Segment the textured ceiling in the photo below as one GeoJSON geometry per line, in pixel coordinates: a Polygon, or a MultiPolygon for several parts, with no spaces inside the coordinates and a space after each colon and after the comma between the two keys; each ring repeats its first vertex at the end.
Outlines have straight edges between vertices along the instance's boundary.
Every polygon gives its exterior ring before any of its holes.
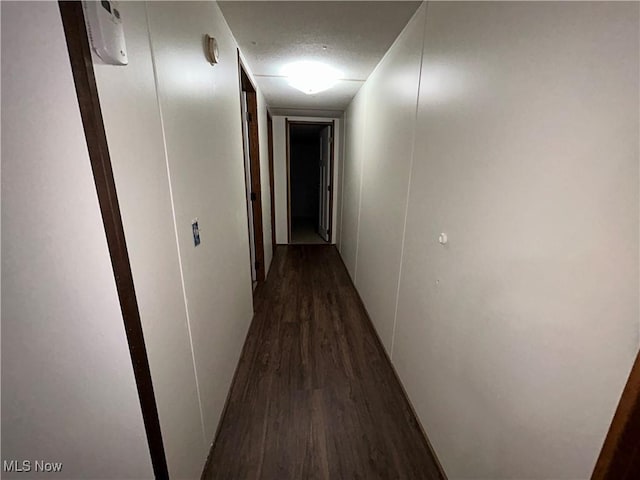
{"type": "Polygon", "coordinates": [[[296,115],[333,116],[345,109],[353,97],[415,12],[421,2],[389,1],[372,2],[358,1],[220,1],[219,5],[261,89],[272,112],[277,115],[296,115]],[[298,60],[315,60],[328,64],[342,72],[342,80],[330,90],[313,95],[306,95],[289,86],[280,71],[285,65],[298,60]]]}

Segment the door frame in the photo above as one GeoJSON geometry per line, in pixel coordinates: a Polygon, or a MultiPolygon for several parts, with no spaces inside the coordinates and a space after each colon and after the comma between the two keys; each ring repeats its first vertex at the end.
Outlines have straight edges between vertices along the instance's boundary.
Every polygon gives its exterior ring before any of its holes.
{"type": "Polygon", "coordinates": [[[268,152],[269,172],[270,194],[271,216],[271,226],[272,248],[272,254],[275,254],[276,246],[276,236],[275,203],[274,167],[273,135],[273,123],[271,114],[267,109],[267,119],[268,141],[268,152]]]}
{"type": "Polygon", "coordinates": [[[328,186],[330,194],[329,205],[329,244],[333,244],[333,225],[334,185],[335,174],[334,167],[335,163],[334,159],[335,153],[335,120],[327,121],[316,121],[294,120],[289,120],[289,118],[285,118],[286,148],[286,167],[287,189],[287,243],[291,244],[291,181],[290,168],[291,164],[290,157],[290,129],[291,125],[307,125],[330,126],[330,172],[330,185],[328,186]]]}
{"type": "Polygon", "coordinates": [[[640,353],[638,353],[623,391],[591,477],[592,480],[631,480],[637,478],[640,471],[640,353]]]}
{"type": "MultiPolygon", "coordinates": [[[[242,118],[243,101],[242,94],[246,92],[249,117],[248,121],[249,131],[245,133],[245,126],[242,120],[242,135],[248,135],[250,169],[249,174],[251,186],[251,192],[246,192],[251,197],[251,205],[247,204],[247,209],[252,208],[254,239],[251,238],[249,224],[248,228],[249,242],[253,241],[255,249],[255,258],[256,280],[258,285],[264,282],[265,278],[264,245],[262,211],[261,185],[260,174],[259,129],[259,121],[257,105],[257,89],[246,72],[247,70],[243,63],[238,49],[237,53],[241,117],[242,118]]],[[[245,142],[243,137],[243,155],[246,156],[245,142]]]]}
{"type": "Polygon", "coordinates": [[[168,479],[169,475],[158,412],[143,331],[118,198],[93,65],[93,61],[86,28],[82,2],[73,1],[58,1],[59,6],[84,133],[111,262],[125,330],[153,471],[155,479],[168,479]]]}

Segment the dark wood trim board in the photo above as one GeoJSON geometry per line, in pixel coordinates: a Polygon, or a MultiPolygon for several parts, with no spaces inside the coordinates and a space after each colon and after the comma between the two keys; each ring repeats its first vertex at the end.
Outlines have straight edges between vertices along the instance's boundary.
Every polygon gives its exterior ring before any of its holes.
{"type": "Polygon", "coordinates": [[[275,197],[274,174],[274,164],[273,141],[273,124],[272,117],[269,111],[267,111],[268,146],[269,173],[270,191],[271,219],[272,254],[275,254],[276,244],[276,231],[275,208],[275,197]]]}
{"type": "MultiPolygon", "coordinates": [[[[256,278],[258,284],[264,282],[266,277],[264,257],[264,247],[260,169],[259,136],[259,121],[257,107],[257,90],[247,73],[238,49],[237,55],[240,90],[240,106],[242,110],[242,93],[246,92],[249,115],[249,131],[247,132],[249,143],[249,150],[251,189],[251,205],[253,216],[254,237],[256,278]]],[[[243,153],[245,148],[243,140],[243,153]]],[[[243,124],[243,135],[245,134],[243,124]]]]}
{"type": "Polygon", "coordinates": [[[331,139],[330,143],[331,147],[330,160],[330,167],[331,175],[329,187],[330,187],[329,219],[329,243],[333,245],[334,233],[333,221],[334,213],[334,181],[336,174],[334,170],[335,166],[335,120],[331,121],[331,139]]]}
{"type": "Polygon", "coordinates": [[[290,173],[290,132],[289,128],[290,122],[288,118],[285,118],[286,154],[286,170],[287,192],[287,243],[291,243],[291,196],[290,173]]]}
{"type": "Polygon", "coordinates": [[[155,479],[169,479],[168,470],[148,359],[129,259],[107,141],[94,73],[91,51],[85,25],[82,3],[73,1],[60,1],[59,4],[83,126],[109,250],[135,378],[155,479]]]}
{"type": "Polygon", "coordinates": [[[640,478],[640,352],[636,358],[627,382],[622,394],[607,435],[592,475],[592,480],[630,480],[640,478]]]}

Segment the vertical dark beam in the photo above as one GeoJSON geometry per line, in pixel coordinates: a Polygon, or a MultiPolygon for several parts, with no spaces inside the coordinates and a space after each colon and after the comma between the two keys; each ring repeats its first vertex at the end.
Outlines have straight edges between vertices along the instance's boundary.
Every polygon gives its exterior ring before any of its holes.
{"type": "MultiPolygon", "coordinates": [[[[254,232],[254,239],[256,270],[256,279],[258,283],[264,282],[266,275],[266,266],[264,260],[264,237],[263,228],[261,182],[260,167],[258,112],[257,107],[257,92],[255,90],[246,92],[247,98],[249,117],[249,146],[251,187],[254,195],[254,200],[252,201],[254,232]]],[[[248,75],[245,74],[248,80],[248,75]]]]}
{"type": "Polygon", "coordinates": [[[334,181],[335,175],[334,171],[335,165],[335,120],[332,120],[330,127],[330,185],[329,212],[329,220],[328,224],[329,228],[329,244],[333,243],[332,240],[334,234],[333,229],[333,219],[334,197],[334,181]]]}
{"type": "Polygon", "coordinates": [[[286,152],[286,172],[287,186],[286,184],[287,192],[287,243],[290,244],[291,242],[291,190],[290,167],[290,125],[291,123],[288,118],[285,118],[286,152]]]}
{"type": "Polygon", "coordinates": [[[59,4],[88,150],[109,250],[136,382],[154,473],[157,479],[169,479],[168,471],[148,360],[129,260],[113,174],[94,73],[90,48],[85,25],[82,3],[73,1],[60,1],[59,4]]]}
{"type": "Polygon", "coordinates": [[[276,244],[276,235],[275,212],[275,208],[274,165],[273,142],[273,124],[271,115],[267,110],[268,143],[269,176],[270,187],[271,211],[272,248],[272,253],[275,254],[276,244]]]}
{"type": "MultiPolygon", "coordinates": [[[[249,174],[251,186],[251,204],[247,207],[252,209],[254,236],[249,241],[253,241],[255,258],[256,280],[258,284],[263,283],[266,277],[266,266],[264,260],[264,238],[262,214],[261,180],[260,175],[259,128],[259,120],[257,104],[257,90],[246,72],[238,49],[237,54],[239,77],[241,110],[242,108],[242,93],[246,93],[248,116],[248,131],[246,131],[243,123],[243,136],[247,135],[249,147],[249,174]]],[[[243,140],[243,150],[246,157],[245,144],[243,140]]]]}
{"type": "Polygon", "coordinates": [[[592,480],[630,480],[640,478],[640,353],[635,361],[623,392],[592,475],[592,480]]]}

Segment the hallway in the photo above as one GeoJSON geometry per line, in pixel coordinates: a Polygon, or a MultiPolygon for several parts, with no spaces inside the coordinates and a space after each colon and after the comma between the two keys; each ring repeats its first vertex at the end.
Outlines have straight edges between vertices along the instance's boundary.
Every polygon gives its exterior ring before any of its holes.
{"type": "Polygon", "coordinates": [[[1,249],[2,479],[38,478],[33,461],[65,466],[53,479],[345,479],[640,480],[640,30],[640,2],[535,2],[309,1],[40,1],[0,1],[2,37],[2,245],[1,249]]]}
{"type": "Polygon", "coordinates": [[[229,402],[203,478],[283,479],[342,478],[348,479],[441,478],[424,438],[336,249],[332,246],[279,246],[274,257],[269,277],[257,297],[255,314],[232,387],[229,402]]]}

